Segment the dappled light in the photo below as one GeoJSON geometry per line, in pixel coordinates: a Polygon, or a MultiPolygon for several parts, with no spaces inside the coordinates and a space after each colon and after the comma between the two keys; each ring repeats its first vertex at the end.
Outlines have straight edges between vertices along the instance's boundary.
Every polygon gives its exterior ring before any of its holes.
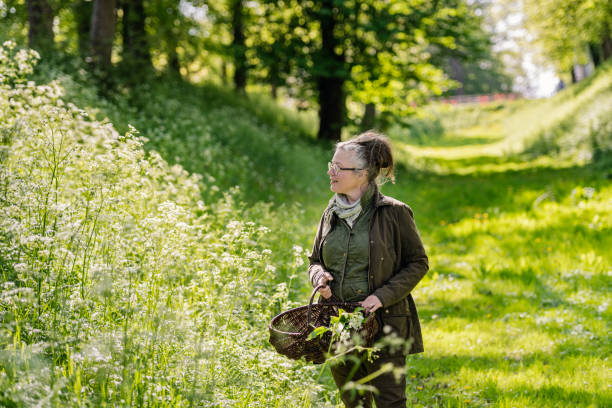
{"type": "MultiPolygon", "coordinates": [[[[612,9],[609,1],[331,1],[104,1],[70,2],[40,0],[0,2],[0,407],[181,407],[342,408],[342,390],[363,396],[381,375],[405,374],[407,407],[612,407],[611,341],[612,231],[612,9]],[[359,285],[354,291],[376,301],[342,310],[329,308],[318,328],[302,320],[299,338],[311,340],[318,365],[274,348],[287,333],[268,326],[274,317],[307,304],[313,289],[307,272],[318,225],[330,227],[321,216],[343,171],[361,181],[371,168],[334,162],[335,144],[371,129],[387,135],[393,148],[395,181],[381,184],[380,192],[407,204],[416,227],[405,228],[422,241],[430,267],[418,284],[387,304],[359,285]],[[339,389],[332,374],[333,363],[376,358],[386,346],[405,351],[416,349],[413,321],[420,321],[424,351],[406,356],[405,365],[385,364],[339,389]],[[389,314],[412,334],[401,338],[381,323],[391,308],[407,302],[409,291],[417,308],[389,314]],[[559,82],[548,98],[530,99],[542,91],[542,69],[559,82]]],[[[373,241],[364,240],[359,252],[369,263],[360,278],[371,279],[373,241]]],[[[404,243],[422,255],[422,246],[406,238],[398,248],[384,248],[400,258],[404,243]]],[[[374,229],[363,223],[362,239],[374,229]]],[[[359,231],[339,220],[347,225],[345,238],[359,231]]]]}

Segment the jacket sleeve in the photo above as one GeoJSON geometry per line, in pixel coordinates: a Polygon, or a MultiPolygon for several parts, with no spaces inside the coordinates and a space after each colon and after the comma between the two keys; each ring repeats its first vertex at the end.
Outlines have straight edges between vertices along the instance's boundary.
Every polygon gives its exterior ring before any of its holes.
{"type": "Polygon", "coordinates": [[[325,270],[322,264],[321,255],[319,251],[321,240],[323,226],[323,222],[325,217],[325,211],[321,218],[315,237],[311,253],[308,258],[309,258],[309,267],[308,269],[310,282],[314,288],[318,281],[320,276],[325,272],[325,270]]]}
{"type": "Polygon", "coordinates": [[[394,243],[400,249],[401,263],[401,268],[381,287],[373,292],[379,299],[385,308],[395,303],[408,296],[429,269],[428,259],[415,223],[412,210],[406,205],[398,205],[394,206],[395,214],[394,220],[398,224],[392,228],[398,228],[399,234],[394,243]]]}

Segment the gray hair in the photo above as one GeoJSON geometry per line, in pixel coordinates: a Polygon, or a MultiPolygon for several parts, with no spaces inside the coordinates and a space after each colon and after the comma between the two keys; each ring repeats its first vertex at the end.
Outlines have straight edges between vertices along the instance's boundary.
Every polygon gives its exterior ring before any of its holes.
{"type": "Polygon", "coordinates": [[[371,131],[367,131],[354,138],[344,142],[340,142],[336,144],[336,150],[340,150],[348,152],[354,152],[355,157],[359,163],[359,167],[366,170],[368,181],[372,183],[375,182],[380,185],[389,180],[394,181],[393,173],[394,163],[390,142],[384,135],[371,131]]]}
{"type": "Polygon", "coordinates": [[[358,144],[351,140],[343,142],[338,142],[336,145],[336,150],[339,150],[347,152],[354,152],[356,158],[359,163],[359,167],[365,169],[367,165],[366,150],[364,146],[358,144]]]}

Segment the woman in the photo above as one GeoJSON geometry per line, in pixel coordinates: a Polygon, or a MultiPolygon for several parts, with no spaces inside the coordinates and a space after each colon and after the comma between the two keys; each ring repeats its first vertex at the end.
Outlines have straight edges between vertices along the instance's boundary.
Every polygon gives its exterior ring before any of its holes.
{"type": "MultiPolygon", "coordinates": [[[[346,142],[338,143],[328,171],[332,191],[336,193],[323,213],[310,257],[309,276],[313,286],[326,285],[318,291],[325,300],[359,302],[367,313],[375,313],[381,329],[376,338],[395,335],[407,340],[408,348],[393,351],[386,348],[380,351],[378,358],[370,362],[362,356],[330,367],[337,386],[341,389],[347,381],[355,381],[377,371],[384,364],[390,362],[402,372],[399,379],[390,371],[366,383],[377,388],[374,399],[378,408],[406,407],[405,362],[406,354],[423,352],[423,347],[419,321],[414,301],[410,293],[428,270],[428,259],[414,222],[412,210],[404,203],[379,193],[377,183],[392,176],[394,165],[390,145],[386,137],[370,131],[346,142]]],[[[347,407],[371,406],[371,392],[360,396],[344,391],[341,398],[347,407]]]]}

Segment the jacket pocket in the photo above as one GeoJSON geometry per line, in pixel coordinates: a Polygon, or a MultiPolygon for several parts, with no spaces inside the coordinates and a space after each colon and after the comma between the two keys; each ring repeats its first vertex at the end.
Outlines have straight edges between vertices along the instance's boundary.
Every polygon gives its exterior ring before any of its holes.
{"type": "Polygon", "coordinates": [[[389,316],[400,317],[410,317],[411,315],[409,306],[407,298],[404,298],[396,303],[391,305],[384,310],[383,315],[389,316]]]}
{"type": "Polygon", "coordinates": [[[383,335],[388,335],[392,333],[396,335],[401,338],[407,338],[409,333],[409,324],[410,314],[390,314],[384,313],[381,317],[382,323],[383,323],[382,330],[383,335]]]}
{"type": "Polygon", "coordinates": [[[408,338],[410,333],[410,322],[411,316],[407,299],[405,298],[398,302],[382,310],[381,314],[382,328],[382,333],[385,333],[385,326],[388,326],[387,330],[389,334],[394,333],[401,338],[408,338]]]}

